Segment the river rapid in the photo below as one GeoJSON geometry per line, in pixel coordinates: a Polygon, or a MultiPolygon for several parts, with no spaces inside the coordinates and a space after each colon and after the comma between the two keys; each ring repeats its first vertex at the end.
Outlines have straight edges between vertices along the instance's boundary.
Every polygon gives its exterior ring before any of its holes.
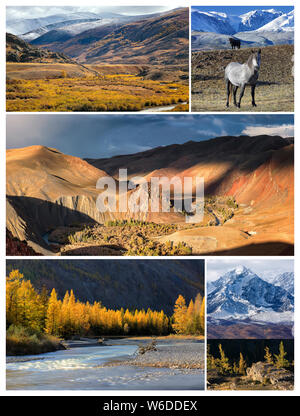
{"type": "Polygon", "coordinates": [[[7,374],[6,381],[8,390],[191,390],[202,390],[204,386],[204,371],[197,369],[160,368],[126,365],[122,365],[122,361],[127,361],[134,357],[138,346],[138,342],[127,342],[123,340],[116,345],[94,346],[86,346],[37,355],[17,357],[7,357],[7,374]],[[118,365],[105,366],[107,363],[118,361],[118,365]]]}

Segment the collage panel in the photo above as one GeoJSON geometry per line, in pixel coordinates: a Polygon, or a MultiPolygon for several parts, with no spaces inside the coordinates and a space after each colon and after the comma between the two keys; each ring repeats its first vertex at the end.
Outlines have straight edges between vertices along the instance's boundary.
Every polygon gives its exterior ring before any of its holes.
{"type": "Polygon", "coordinates": [[[276,112],[294,112],[294,6],[290,5],[276,6],[217,6],[204,6],[194,3],[191,9],[191,37],[192,59],[191,67],[192,89],[192,111],[203,112],[219,111],[276,112]]]}
{"type": "Polygon", "coordinates": [[[6,11],[6,111],[11,112],[142,112],[189,111],[189,8],[151,5],[142,6],[47,6],[7,6],[6,11]]]}
{"type": "Polygon", "coordinates": [[[294,260],[288,259],[242,259],[207,260],[207,389],[212,390],[294,390],[294,260]]]}
{"type": "Polygon", "coordinates": [[[7,260],[6,297],[6,315],[7,323],[6,346],[7,350],[6,381],[8,390],[204,390],[205,378],[205,301],[204,260],[158,260],[119,260],[81,260],[75,259],[67,260],[19,260],[7,260]]]}
{"type": "MultiPolygon", "coordinates": [[[[159,400],[159,410],[173,410],[184,405],[180,397],[168,400],[175,390],[191,396],[228,394],[273,395],[280,391],[290,395],[297,392],[295,382],[294,169],[294,6],[203,5],[199,3],[159,5],[144,4],[127,6],[114,4],[49,6],[43,3],[38,6],[6,5],[6,256],[6,368],[6,393],[43,391],[93,395],[89,391],[109,399],[108,410],[123,410],[115,400],[116,408],[109,396],[119,391],[126,396],[165,391],[165,400],[159,400]]],[[[124,404],[135,410],[134,396],[124,404]]]]}
{"type": "Polygon", "coordinates": [[[294,143],[293,115],[92,115],[7,115],[7,255],[88,256],[184,256],[195,255],[282,256],[293,255],[294,245],[294,143]]]}

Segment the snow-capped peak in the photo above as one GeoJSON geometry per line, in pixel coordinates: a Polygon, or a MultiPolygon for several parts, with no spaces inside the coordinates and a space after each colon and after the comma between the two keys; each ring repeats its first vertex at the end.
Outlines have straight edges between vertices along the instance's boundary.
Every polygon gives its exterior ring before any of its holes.
{"type": "Polygon", "coordinates": [[[285,14],[283,14],[270,22],[266,24],[258,29],[257,30],[258,32],[269,31],[276,32],[293,31],[294,29],[294,9],[290,12],[285,14]]]}
{"type": "MultiPolygon", "coordinates": [[[[283,312],[293,312],[294,298],[288,291],[281,287],[269,283],[262,279],[246,267],[241,265],[236,267],[225,274],[215,281],[208,294],[208,314],[215,319],[257,319],[258,314],[261,319],[270,319],[275,312],[277,321],[283,312]]],[[[281,316],[286,319],[287,314],[281,316]]]]}
{"type": "Polygon", "coordinates": [[[244,266],[240,265],[235,268],[235,272],[236,274],[240,274],[244,273],[244,272],[246,269],[244,266]]]}

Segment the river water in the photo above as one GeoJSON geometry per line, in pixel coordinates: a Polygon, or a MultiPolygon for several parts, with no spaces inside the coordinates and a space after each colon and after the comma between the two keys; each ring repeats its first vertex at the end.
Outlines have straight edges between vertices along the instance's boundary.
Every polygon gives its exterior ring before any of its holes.
{"type": "Polygon", "coordinates": [[[125,360],[133,356],[137,349],[137,344],[127,345],[93,346],[81,347],[32,356],[12,357],[7,357],[7,371],[6,382],[8,390],[142,390],[202,390],[204,385],[204,374],[202,370],[175,369],[131,366],[127,365],[108,366],[102,367],[106,362],[117,360],[125,360]]]}

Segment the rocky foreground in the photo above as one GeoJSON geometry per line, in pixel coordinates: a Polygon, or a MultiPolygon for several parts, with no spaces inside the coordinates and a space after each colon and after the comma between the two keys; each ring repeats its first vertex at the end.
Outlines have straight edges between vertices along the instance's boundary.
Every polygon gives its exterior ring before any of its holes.
{"type": "Polygon", "coordinates": [[[251,367],[247,368],[245,376],[225,376],[218,374],[216,370],[208,370],[207,375],[207,388],[210,390],[294,390],[294,373],[284,368],[276,368],[273,364],[269,364],[265,362],[256,362],[258,363],[253,363],[251,367]]]}
{"type": "Polygon", "coordinates": [[[134,357],[126,361],[109,363],[108,365],[125,365],[146,367],[150,367],[180,369],[204,369],[204,341],[193,341],[187,340],[177,341],[160,341],[155,347],[155,348],[142,353],[137,352],[134,357]]]}

